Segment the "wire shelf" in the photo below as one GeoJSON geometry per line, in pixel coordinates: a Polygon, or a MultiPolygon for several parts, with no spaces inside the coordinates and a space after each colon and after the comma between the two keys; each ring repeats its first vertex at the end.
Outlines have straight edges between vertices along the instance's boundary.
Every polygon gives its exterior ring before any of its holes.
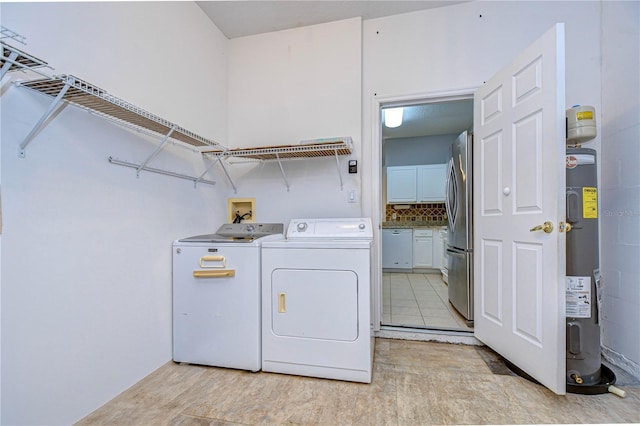
{"type": "MultiPolygon", "coordinates": [[[[351,137],[341,137],[339,138],[331,138],[302,141],[299,145],[287,145],[239,149],[228,149],[221,152],[204,149],[200,150],[203,154],[213,156],[220,160],[227,158],[236,157],[260,160],[274,160],[278,162],[282,176],[288,191],[290,190],[290,185],[281,161],[285,160],[327,157],[334,157],[336,161],[338,175],[341,189],[343,189],[343,179],[340,170],[339,156],[351,155],[353,147],[353,142],[351,137]]],[[[236,187],[228,172],[221,161],[219,161],[227,177],[236,192],[236,187]]]]}
{"type": "Polygon", "coordinates": [[[6,44],[4,41],[0,41],[0,46],[2,53],[0,56],[0,67],[2,70],[2,77],[7,72],[28,69],[34,69],[44,67],[51,68],[46,62],[10,45],[6,44]]]}
{"type": "Polygon", "coordinates": [[[132,104],[110,94],[106,91],[90,83],[71,75],[60,75],[52,77],[21,82],[20,85],[53,97],[59,96],[66,87],[61,99],[69,103],[111,119],[117,122],[137,126],[162,136],[170,134],[170,138],[193,146],[204,147],[216,147],[220,150],[224,149],[216,142],[198,135],[132,104]]]}
{"type": "Polygon", "coordinates": [[[202,150],[203,153],[210,154],[217,157],[238,157],[262,160],[278,160],[302,158],[308,158],[351,155],[353,143],[350,137],[341,138],[323,139],[311,141],[305,141],[298,145],[288,145],[239,149],[231,149],[220,152],[215,152],[206,150],[202,150]]]}
{"type": "Polygon", "coordinates": [[[26,44],[26,39],[25,37],[6,27],[0,25],[0,39],[3,39],[8,38],[16,41],[22,44],[26,44]]]}

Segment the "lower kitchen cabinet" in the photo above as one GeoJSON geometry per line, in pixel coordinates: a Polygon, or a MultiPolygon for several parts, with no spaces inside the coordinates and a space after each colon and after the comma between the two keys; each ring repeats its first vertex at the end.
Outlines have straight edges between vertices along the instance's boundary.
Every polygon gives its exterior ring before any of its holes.
{"type": "Polygon", "coordinates": [[[434,245],[433,230],[429,229],[413,229],[413,268],[430,268],[434,267],[433,263],[434,257],[434,245]]]}

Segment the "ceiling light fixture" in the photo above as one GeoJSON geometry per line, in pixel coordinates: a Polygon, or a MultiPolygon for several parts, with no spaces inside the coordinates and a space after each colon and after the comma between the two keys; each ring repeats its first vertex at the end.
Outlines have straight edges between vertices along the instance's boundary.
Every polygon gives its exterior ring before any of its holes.
{"type": "Polygon", "coordinates": [[[384,112],[385,115],[384,120],[385,126],[389,128],[394,128],[398,127],[402,124],[403,114],[403,107],[393,108],[385,109],[384,112]]]}

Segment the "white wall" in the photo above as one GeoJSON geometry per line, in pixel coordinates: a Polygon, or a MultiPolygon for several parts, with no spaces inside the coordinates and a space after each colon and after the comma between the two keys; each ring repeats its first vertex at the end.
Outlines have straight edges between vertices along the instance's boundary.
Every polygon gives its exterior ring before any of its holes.
{"type": "MultiPolygon", "coordinates": [[[[363,158],[371,158],[373,151],[379,149],[377,142],[372,141],[372,118],[374,99],[380,98],[416,95],[478,87],[517,54],[557,22],[566,22],[566,41],[567,105],[586,104],[600,108],[599,2],[546,2],[532,1],[504,2],[481,1],[364,21],[363,40],[363,158]]],[[[374,211],[377,207],[373,205],[371,190],[363,194],[364,212],[374,211]]],[[[372,172],[379,166],[365,164],[363,180],[375,179],[372,172]]],[[[375,184],[364,186],[377,192],[379,186],[375,184]]],[[[599,137],[590,147],[599,149],[599,137]]]]}
{"type": "MultiPolygon", "coordinates": [[[[2,259],[2,424],[71,424],[171,359],[171,243],[175,238],[214,231],[226,216],[225,187],[201,185],[196,189],[190,181],[144,172],[136,179],[134,170],[107,163],[108,155],[140,163],[159,144],[74,107],[67,107],[28,145],[25,159],[17,156],[18,145],[50,103],[49,97],[11,85],[6,76],[2,83],[2,202],[3,212],[2,259]]],[[[28,37],[26,51],[51,63],[58,73],[74,74],[122,98],[206,137],[223,141],[227,138],[226,83],[228,42],[193,2],[68,3],[2,3],[2,25],[28,37]]],[[[150,165],[194,175],[204,170],[205,164],[199,155],[178,146],[168,146],[150,165]]],[[[207,176],[216,181],[222,176],[207,176]]]]}
{"type": "Polygon", "coordinates": [[[362,166],[361,148],[361,19],[356,18],[324,24],[234,39],[230,43],[229,68],[229,148],[299,144],[301,140],[346,136],[353,137],[355,147],[353,155],[340,158],[340,169],[344,183],[342,191],[335,158],[287,161],[282,164],[291,187],[288,192],[277,162],[232,167],[231,173],[236,181],[239,197],[256,197],[257,221],[287,223],[293,217],[356,217],[361,215],[361,203],[347,203],[348,190],[356,190],[359,199],[362,168],[358,174],[347,175],[347,159],[357,159],[362,166]]]}
{"type": "Polygon", "coordinates": [[[602,5],[602,100],[601,121],[599,129],[602,133],[601,166],[602,181],[600,202],[602,239],[601,262],[604,290],[604,303],[602,327],[602,339],[606,355],[640,378],[640,261],[640,170],[638,166],[640,152],[640,2],[614,2],[604,1],[602,5]]]}
{"type": "MultiPolygon", "coordinates": [[[[468,3],[437,9],[364,21],[363,36],[363,157],[369,160],[379,148],[377,142],[372,140],[372,116],[376,97],[388,98],[418,95],[479,86],[503,65],[557,22],[564,22],[566,34],[566,105],[582,104],[594,106],[601,115],[600,134],[587,145],[600,153],[602,226],[601,239],[601,265],[605,290],[603,341],[617,361],[626,361],[628,368],[638,376],[640,289],[639,278],[640,238],[638,184],[640,177],[637,166],[639,133],[638,44],[638,2],[593,2],[589,1],[549,2],[497,2],[483,1],[468,3]]],[[[377,210],[374,194],[379,190],[377,170],[379,165],[364,161],[364,177],[363,209],[365,216],[377,210]]]]}

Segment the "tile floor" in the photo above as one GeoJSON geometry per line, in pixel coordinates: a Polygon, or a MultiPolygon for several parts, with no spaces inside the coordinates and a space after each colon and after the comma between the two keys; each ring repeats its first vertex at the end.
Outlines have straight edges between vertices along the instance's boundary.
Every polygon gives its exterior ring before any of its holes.
{"type": "Polygon", "coordinates": [[[430,274],[412,273],[384,272],[382,282],[383,316],[383,325],[389,325],[423,327],[446,329],[464,330],[469,331],[474,329],[467,326],[465,319],[448,303],[448,289],[440,274],[435,272],[430,274]]]}
{"type": "Polygon", "coordinates": [[[639,385],[623,387],[628,396],[622,399],[611,394],[595,395],[556,395],[541,386],[510,373],[499,357],[485,347],[384,339],[376,339],[373,382],[364,384],[260,372],[256,373],[219,368],[176,364],[169,362],[132,387],[79,422],[78,425],[168,425],[175,426],[198,425],[308,424],[325,425],[420,425],[443,424],[519,424],[640,423],[640,389],[639,385]]]}

